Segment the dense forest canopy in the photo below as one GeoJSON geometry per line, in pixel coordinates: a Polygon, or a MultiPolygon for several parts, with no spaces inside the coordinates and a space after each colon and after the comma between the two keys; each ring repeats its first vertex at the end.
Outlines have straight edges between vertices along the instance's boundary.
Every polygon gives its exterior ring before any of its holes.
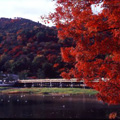
{"type": "Polygon", "coordinates": [[[57,31],[55,27],[46,27],[46,26],[39,23],[37,23],[27,19],[21,18],[10,19],[6,18],[0,18],[0,71],[7,74],[15,74],[19,75],[20,79],[35,78],[59,78],[60,76],[60,68],[62,71],[62,69],[65,64],[61,61],[61,57],[60,48],[63,44],[64,47],[65,42],[61,42],[58,38],[57,35],[57,31]],[[58,65],[59,62],[59,67],[58,65]]]}
{"type": "Polygon", "coordinates": [[[61,49],[62,57],[63,61],[71,65],[71,68],[67,69],[65,68],[64,73],[63,71],[61,75],[66,78],[77,78],[78,80],[79,81],[83,79],[87,85],[99,91],[98,97],[99,99],[111,104],[116,104],[120,103],[120,0],[56,0],[56,10],[55,12],[50,14],[48,18],[48,20],[52,20],[58,30],[58,35],[59,39],[63,40],[63,41],[67,39],[73,41],[70,46],[62,47],[61,49]],[[100,4],[101,2],[102,4],[103,9],[100,13],[96,14],[93,14],[93,12],[91,8],[91,4],[96,6],[100,4]],[[93,81],[97,80],[98,82],[96,83],[93,81]]]}

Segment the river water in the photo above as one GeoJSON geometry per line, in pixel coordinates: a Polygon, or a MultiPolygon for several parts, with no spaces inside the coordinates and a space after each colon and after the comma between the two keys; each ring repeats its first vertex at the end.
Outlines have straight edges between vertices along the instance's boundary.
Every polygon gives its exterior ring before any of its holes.
{"type": "Polygon", "coordinates": [[[86,95],[63,95],[59,96],[53,95],[50,96],[46,95],[32,95],[24,94],[21,94],[17,95],[0,95],[0,118],[46,118],[44,119],[51,118],[70,118],[89,119],[97,119],[95,118],[103,119],[108,118],[109,113],[110,113],[117,110],[118,109],[120,109],[120,105],[116,106],[108,106],[107,104],[103,104],[103,102],[96,100],[98,99],[94,96],[86,95]]]}

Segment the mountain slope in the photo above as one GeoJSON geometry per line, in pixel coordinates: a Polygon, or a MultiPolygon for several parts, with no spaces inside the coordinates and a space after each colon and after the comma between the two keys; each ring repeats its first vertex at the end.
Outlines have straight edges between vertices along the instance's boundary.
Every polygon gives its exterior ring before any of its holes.
{"type": "Polygon", "coordinates": [[[19,75],[21,79],[29,77],[40,78],[53,78],[60,77],[58,70],[58,68],[62,68],[63,64],[61,60],[60,49],[61,45],[58,40],[57,36],[57,32],[55,28],[53,27],[46,27],[46,26],[39,23],[34,22],[30,20],[21,18],[12,19],[4,18],[0,18],[0,71],[2,71],[5,73],[12,73],[17,74],[19,75]],[[57,68],[57,69],[53,67],[55,63],[56,65],[60,62],[60,67],[57,68]]]}

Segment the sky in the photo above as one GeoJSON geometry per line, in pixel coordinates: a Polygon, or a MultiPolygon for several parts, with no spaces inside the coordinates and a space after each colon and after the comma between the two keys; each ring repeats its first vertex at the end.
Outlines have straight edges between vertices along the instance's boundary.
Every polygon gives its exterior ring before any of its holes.
{"type": "Polygon", "coordinates": [[[99,3],[97,7],[96,4],[91,5],[92,10],[94,14],[98,14],[98,13],[102,12],[103,8],[104,7],[100,7],[103,5],[103,1],[102,3],[99,3]],[[96,7],[95,8],[95,6],[96,6],[96,7]]]}
{"type": "MultiPolygon", "coordinates": [[[[41,22],[40,17],[42,15],[48,15],[49,12],[54,12],[55,6],[55,2],[51,0],[0,0],[0,17],[12,18],[16,17],[20,17],[25,18],[38,22],[38,21],[41,22]]],[[[49,26],[52,26],[52,24],[49,24],[49,26]]],[[[42,24],[44,24],[43,22],[42,24]]]]}
{"type": "MultiPolygon", "coordinates": [[[[34,21],[37,22],[39,21],[40,23],[42,22],[42,24],[44,24],[41,20],[40,17],[41,16],[48,15],[50,11],[51,12],[54,12],[55,8],[55,2],[51,0],[0,0],[0,17],[12,18],[16,17],[20,17],[29,19],[34,21]]],[[[101,8],[100,7],[100,6],[97,8],[93,7],[95,6],[93,4],[92,9],[96,15],[101,8]]],[[[54,26],[53,25],[51,22],[50,24],[46,24],[46,25],[50,26],[54,26]]]]}

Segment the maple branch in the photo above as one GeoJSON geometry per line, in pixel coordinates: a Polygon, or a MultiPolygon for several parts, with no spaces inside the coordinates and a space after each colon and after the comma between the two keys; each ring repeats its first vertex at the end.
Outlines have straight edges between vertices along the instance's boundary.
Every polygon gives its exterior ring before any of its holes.
{"type": "Polygon", "coordinates": [[[106,29],[102,31],[97,31],[99,32],[103,32],[116,29],[120,29],[119,26],[118,28],[114,28],[106,29]]]}

